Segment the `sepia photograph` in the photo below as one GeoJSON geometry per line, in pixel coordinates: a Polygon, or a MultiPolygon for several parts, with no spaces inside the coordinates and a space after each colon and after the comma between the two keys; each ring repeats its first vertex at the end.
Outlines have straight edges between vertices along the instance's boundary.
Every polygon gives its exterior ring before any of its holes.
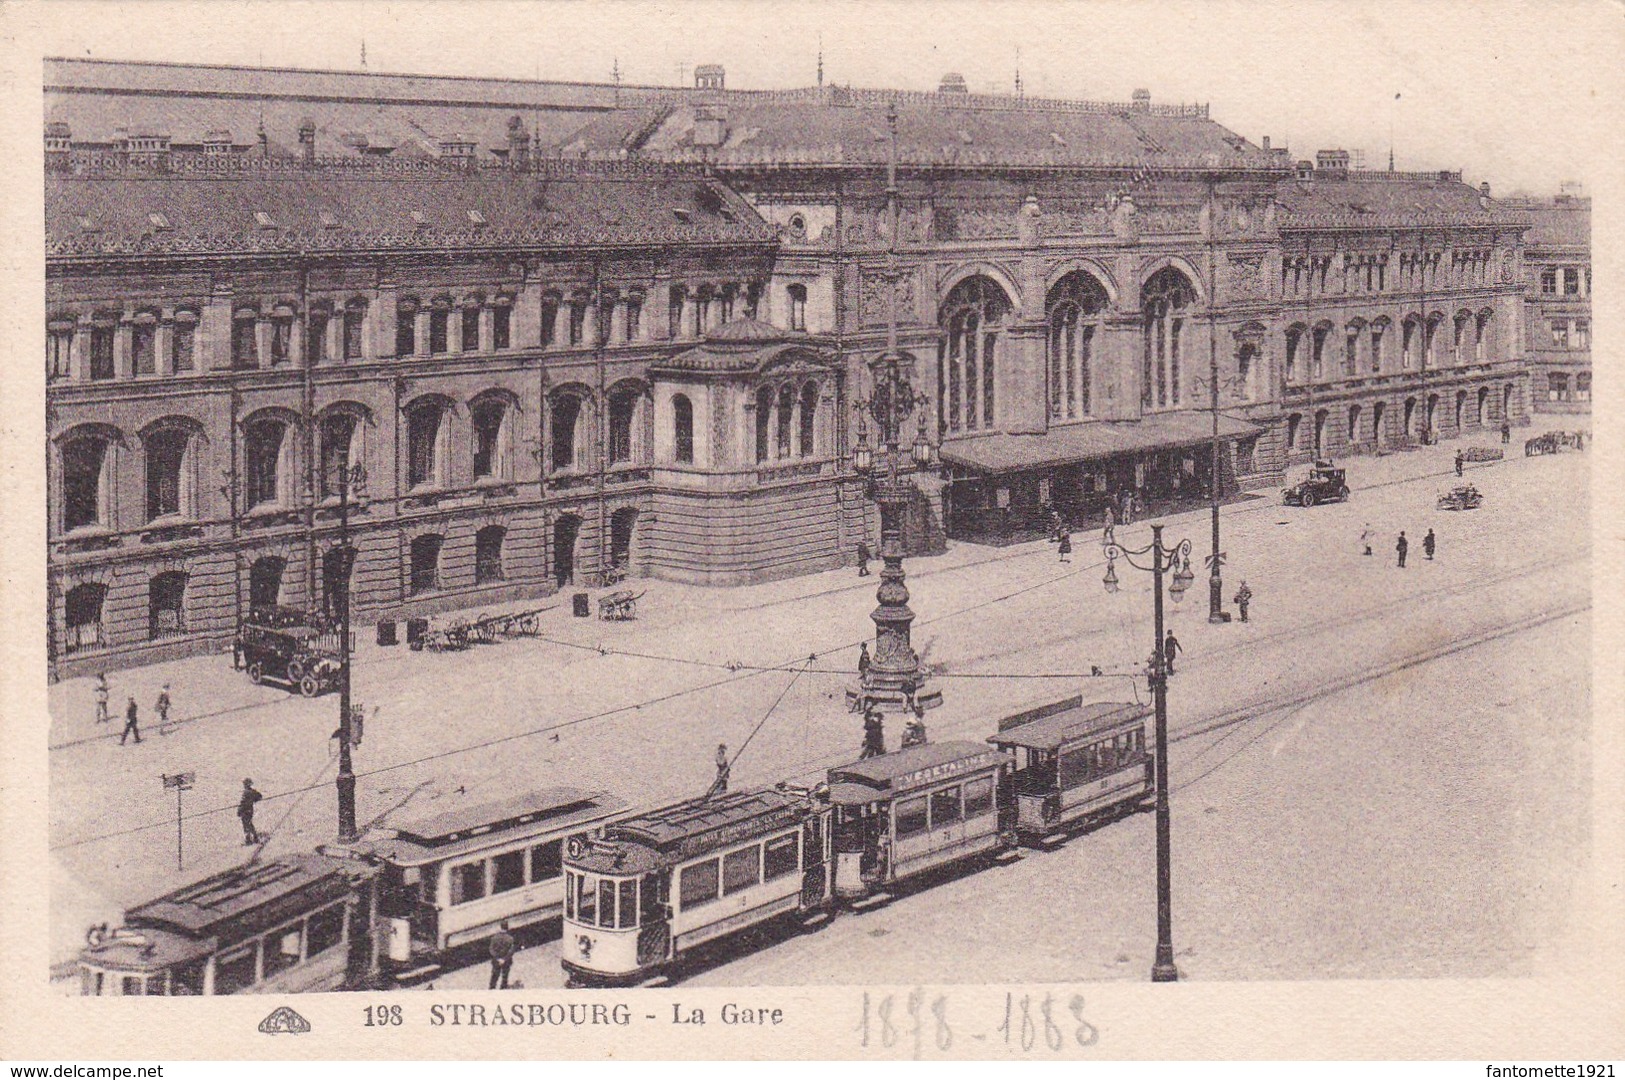
{"type": "MultiPolygon", "coordinates": [[[[1619,9],[1609,4],[627,3],[72,3],[11,6],[15,220],[39,232],[9,283],[29,303],[8,354],[7,469],[29,479],[8,502],[10,683],[38,710],[10,724],[41,834],[0,848],[42,913],[25,932],[46,963],[5,969],[12,1000],[265,996],[240,1034],[245,1057],[277,1056],[315,1027],[559,1027],[639,1034],[652,1057],[664,1031],[724,1025],[767,1039],[750,1056],[865,1057],[912,1022],[914,1056],[987,1057],[1024,1048],[1087,1057],[1129,994],[1144,1024],[1189,984],[1244,994],[1282,984],[1510,985],[1561,1010],[1544,981],[1598,975],[1601,1000],[1619,989],[1619,733],[1593,692],[1594,598],[1615,599],[1618,524],[1593,528],[1619,463],[1593,378],[1594,312],[1592,199],[1617,183],[1619,9]],[[770,1042],[798,1008],[802,1042],[770,1042]]],[[[1625,1054],[1620,1021],[1554,1034],[1625,1054]]],[[[149,1002],[143,1014],[182,1029],[213,1013],[149,1002]]]]}

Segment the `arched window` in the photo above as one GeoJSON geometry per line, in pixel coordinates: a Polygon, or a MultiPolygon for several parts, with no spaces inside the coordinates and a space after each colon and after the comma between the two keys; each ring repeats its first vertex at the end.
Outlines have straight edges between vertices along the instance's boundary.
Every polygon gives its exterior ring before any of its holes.
{"type": "Polygon", "coordinates": [[[1384,441],[1383,434],[1383,421],[1385,410],[1385,402],[1378,401],[1373,404],[1372,413],[1371,438],[1373,442],[1382,445],[1384,441]]]}
{"type": "Polygon", "coordinates": [[[245,508],[252,509],[258,507],[276,507],[284,504],[284,485],[292,470],[288,466],[293,440],[288,438],[288,423],[277,418],[263,418],[250,422],[245,429],[244,445],[245,467],[245,508]]]}
{"type": "Polygon", "coordinates": [[[1478,389],[1476,401],[1475,424],[1482,425],[1487,419],[1487,409],[1489,390],[1486,386],[1478,389]]]}
{"type": "Polygon", "coordinates": [[[803,385],[800,396],[799,417],[799,454],[803,457],[813,456],[815,452],[815,424],[819,393],[817,385],[811,381],[803,385]]]}
{"type": "Polygon", "coordinates": [[[76,322],[70,317],[63,317],[48,321],[46,342],[47,382],[53,382],[70,378],[72,373],[71,366],[72,349],[76,331],[76,322]]]}
{"type": "Polygon", "coordinates": [[[1243,343],[1237,353],[1237,387],[1239,399],[1244,401],[1251,400],[1253,392],[1254,369],[1258,351],[1254,343],[1243,343]]]}
{"type": "Polygon", "coordinates": [[[422,534],[412,540],[410,551],[410,592],[415,595],[436,590],[440,587],[439,560],[444,537],[437,534],[422,534]]]}
{"type": "Polygon", "coordinates": [[[1091,368],[1093,344],[1099,335],[1107,299],[1106,291],[1093,276],[1082,272],[1074,272],[1067,275],[1051,289],[1046,304],[1048,315],[1048,375],[1051,419],[1057,420],[1077,418],[1091,414],[1091,368]]]}
{"type": "Polygon", "coordinates": [[[582,408],[582,399],[574,394],[564,393],[554,397],[550,412],[552,463],[554,470],[561,471],[576,468],[578,464],[577,448],[582,408]]]}
{"type": "Polygon", "coordinates": [[[673,339],[684,337],[683,314],[687,296],[686,287],[680,284],[674,284],[669,288],[668,311],[668,336],[673,339]]]}
{"type": "Polygon", "coordinates": [[[758,463],[768,461],[771,443],[772,427],[773,392],[770,387],[760,387],[755,398],[755,456],[758,463]]]}
{"type": "Polygon", "coordinates": [[[249,582],[249,601],[251,609],[262,610],[274,609],[279,606],[286,560],[277,556],[265,556],[255,560],[250,567],[249,582]]]}
{"type": "Polygon", "coordinates": [[[1300,324],[1295,324],[1287,328],[1286,335],[1285,360],[1285,378],[1289,383],[1297,380],[1299,373],[1299,359],[1302,342],[1308,328],[1300,324]]]}
{"type": "Polygon", "coordinates": [[[1453,335],[1452,340],[1453,360],[1456,365],[1462,365],[1465,361],[1465,348],[1467,327],[1472,317],[1470,313],[1464,311],[1457,313],[1453,321],[1453,335]]]}
{"type": "Polygon", "coordinates": [[[407,357],[414,355],[417,347],[416,324],[417,302],[410,298],[404,298],[397,303],[396,340],[396,356],[407,357]]]}
{"type": "Polygon", "coordinates": [[[113,445],[110,437],[100,432],[86,432],[62,442],[63,526],[64,531],[93,527],[112,527],[111,501],[113,445]]]}
{"type": "Polygon", "coordinates": [[[508,447],[508,430],[509,403],[502,398],[493,396],[480,399],[472,406],[471,415],[473,434],[472,471],[474,479],[508,479],[510,475],[508,447]]]}
{"type": "Polygon", "coordinates": [[[672,399],[674,447],[675,460],[679,463],[691,464],[695,461],[694,438],[694,419],[692,402],[685,394],[675,394],[672,399]]]}
{"type": "Polygon", "coordinates": [[[1413,368],[1415,360],[1415,343],[1418,321],[1414,315],[1405,319],[1402,324],[1402,369],[1409,370],[1413,368]]]}
{"type": "Polygon", "coordinates": [[[1143,331],[1142,408],[1161,408],[1180,404],[1182,341],[1188,310],[1194,302],[1195,294],[1190,282],[1175,267],[1165,267],[1150,278],[1142,289],[1143,331]]]}
{"type": "Polygon", "coordinates": [[[1359,423],[1361,412],[1361,405],[1353,404],[1348,407],[1347,434],[1347,442],[1354,443],[1359,441],[1359,423]]]}
{"type": "Polygon", "coordinates": [[[294,335],[294,327],[295,313],[292,307],[286,304],[278,304],[273,308],[270,320],[270,366],[280,366],[289,363],[291,359],[291,348],[294,335]]]}
{"type": "Polygon", "coordinates": [[[806,285],[797,283],[789,285],[787,291],[789,303],[789,329],[793,331],[805,331],[807,327],[806,320],[806,311],[808,292],[806,285]]]}
{"type": "Polygon", "coordinates": [[[627,463],[634,460],[634,437],[639,408],[641,393],[637,387],[627,386],[613,391],[608,398],[609,446],[611,464],[627,463]]]}
{"type": "Polygon", "coordinates": [[[407,484],[409,488],[426,487],[442,487],[448,482],[448,405],[443,399],[430,398],[411,405],[407,411],[408,461],[407,484]]]}
{"type": "Polygon", "coordinates": [[[796,394],[794,388],[788,385],[783,385],[778,392],[776,424],[777,436],[777,457],[781,459],[788,458],[792,455],[792,435],[796,402],[796,394]]]}
{"type": "Polygon", "coordinates": [[[1286,440],[1286,448],[1289,454],[1295,452],[1299,449],[1300,428],[1302,418],[1300,414],[1290,414],[1287,419],[1286,440]]]}
{"type": "Polygon", "coordinates": [[[149,432],[143,439],[145,455],[147,517],[149,521],[170,516],[193,517],[196,512],[196,463],[193,451],[195,435],[185,427],[165,426],[149,432]]]}
{"type": "Polygon", "coordinates": [[[1346,326],[1343,371],[1344,377],[1352,377],[1358,374],[1358,356],[1361,339],[1364,335],[1366,323],[1360,319],[1354,319],[1346,326]]]}
{"type": "Polygon", "coordinates": [[[953,287],[939,313],[939,324],[946,334],[939,362],[939,410],[946,410],[940,418],[947,431],[961,431],[994,426],[996,413],[995,391],[999,333],[1012,308],[1008,297],[994,281],[982,276],[969,277],[953,287]]]}
{"type": "Polygon", "coordinates": [[[357,417],[353,413],[333,411],[322,418],[319,433],[320,472],[319,481],[321,498],[338,498],[342,493],[346,470],[361,464],[360,443],[356,437],[359,425],[357,417]]]}
{"type": "Polygon", "coordinates": [[[589,296],[583,292],[578,292],[572,296],[568,309],[568,344],[573,347],[586,344],[587,315],[589,306],[589,296]]]}
{"type": "Polygon", "coordinates": [[[558,343],[558,317],[562,299],[557,293],[549,292],[542,298],[540,343],[543,348],[555,347],[558,343]]]}
{"type": "Polygon", "coordinates": [[[156,330],[158,320],[156,314],[150,311],[144,311],[136,314],[131,326],[131,357],[134,375],[154,375],[157,370],[156,330]]]}
{"type": "MultiPolygon", "coordinates": [[[[1490,311],[1484,310],[1477,313],[1475,320],[1474,357],[1476,363],[1485,363],[1487,346],[1487,331],[1492,315],[1490,311]]],[[[1588,347],[1589,327],[1588,321],[1577,322],[1577,331],[1581,336],[1581,347],[1588,347]]]]}
{"type": "Polygon", "coordinates": [[[502,557],[503,546],[506,530],[502,525],[492,525],[480,529],[476,534],[475,584],[483,584],[501,581],[504,577],[502,557]]]}
{"type": "Polygon", "coordinates": [[[641,322],[644,297],[641,292],[633,291],[627,294],[625,301],[624,340],[628,342],[635,342],[641,340],[643,330],[641,322]]]}
{"type": "Polygon", "coordinates": [[[99,648],[104,644],[103,627],[103,607],[107,590],[106,586],[98,583],[84,583],[71,588],[65,595],[65,624],[64,653],[71,654],[88,649],[99,648]]]}
{"type": "Polygon", "coordinates": [[[1383,342],[1388,323],[1386,318],[1379,318],[1370,324],[1370,372],[1376,374],[1382,372],[1383,354],[1383,342]]]}
{"type": "Polygon", "coordinates": [[[695,334],[702,336],[716,325],[715,318],[718,310],[714,286],[708,284],[703,284],[698,287],[695,300],[696,310],[695,334]]]}
{"type": "Polygon", "coordinates": [[[1323,322],[1314,327],[1311,334],[1310,378],[1315,381],[1324,377],[1324,361],[1325,345],[1331,329],[1331,323],[1323,322]]]}
{"type": "Polygon", "coordinates": [[[494,300],[492,308],[492,349],[497,350],[506,350],[511,347],[512,335],[512,297],[505,295],[500,295],[494,300]]]}
{"type": "Polygon", "coordinates": [[[1436,344],[1437,332],[1444,319],[1443,315],[1436,313],[1428,318],[1424,330],[1424,337],[1422,355],[1422,365],[1424,369],[1436,367],[1437,363],[1435,348],[1436,344]]]}
{"type": "Polygon", "coordinates": [[[154,576],[149,583],[149,637],[155,639],[185,633],[184,602],[188,574],[178,571],[167,571],[154,576]]]}

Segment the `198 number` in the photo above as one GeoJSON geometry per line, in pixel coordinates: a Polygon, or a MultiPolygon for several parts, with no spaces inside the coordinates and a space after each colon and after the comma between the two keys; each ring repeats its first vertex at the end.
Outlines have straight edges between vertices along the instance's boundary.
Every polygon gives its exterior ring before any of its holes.
{"type": "Polygon", "coordinates": [[[403,1025],[402,1007],[398,1005],[382,1005],[365,1007],[365,1019],[364,1026],[372,1027],[387,1026],[399,1026],[403,1025]]]}

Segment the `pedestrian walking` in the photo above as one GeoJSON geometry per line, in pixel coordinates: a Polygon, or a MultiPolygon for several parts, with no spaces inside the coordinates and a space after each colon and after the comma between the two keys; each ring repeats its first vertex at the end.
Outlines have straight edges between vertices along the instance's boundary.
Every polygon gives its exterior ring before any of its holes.
{"type": "Polygon", "coordinates": [[[1409,545],[1404,531],[1400,531],[1396,545],[1398,568],[1405,568],[1409,545]]]}
{"type": "Polygon", "coordinates": [[[142,742],[138,725],[138,706],[133,695],[129,697],[126,712],[126,721],[121,736],[120,745],[124,745],[128,737],[133,734],[137,744],[142,742]]]}
{"type": "Polygon", "coordinates": [[[1105,517],[1103,529],[1104,533],[1109,536],[1113,533],[1116,521],[1113,507],[1108,504],[1105,509],[1105,517]]]}
{"type": "Polygon", "coordinates": [[[1436,537],[1431,527],[1423,538],[1423,546],[1426,559],[1430,561],[1434,559],[1436,548],[1436,537]]]}
{"type": "Polygon", "coordinates": [[[860,652],[858,657],[857,666],[860,679],[866,675],[870,669],[872,662],[867,643],[860,643],[860,652]]]}
{"type": "Polygon", "coordinates": [[[1500,429],[1502,443],[1507,445],[1510,441],[1510,437],[1511,431],[1509,421],[1503,420],[1500,429]]]}
{"type": "Polygon", "coordinates": [[[1129,527],[1133,522],[1135,503],[1134,493],[1130,490],[1124,490],[1121,501],[1122,507],[1122,516],[1121,523],[1129,527]]]}
{"type": "Polygon", "coordinates": [[[507,989],[516,947],[514,939],[509,931],[509,920],[502,920],[499,930],[490,940],[489,949],[491,968],[488,990],[507,989]]]}
{"type": "Polygon", "coordinates": [[[860,758],[869,758],[885,754],[882,716],[872,708],[867,708],[864,715],[864,739],[860,758]]]}
{"type": "Polygon", "coordinates": [[[171,706],[171,701],[169,693],[170,685],[165,683],[155,702],[155,710],[159,718],[159,734],[163,736],[168,734],[169,713],[171,706]]]}
{"type": "Polygon", "coordinates": [[[264,797],[255,789],[251,778],[245,778],[237,812],[243,829],[245,846],[259,843],[261,838],[254,825],[255,804],[264,797]]]}
{"type": "Polygon", "coordinates": [[[1065,563],[1069,562],[1069,556],[1072,551],[1072,545],[1069,532],[1063,531],[1061,534],[1059,544],[1059,561],[1065,563]]]}
{"type": "Polygon", "coordinates": [[[1373,531],[1369,523],[1366,523],[1360,536],[1360,542],[1363,548],[1363,556],[1373,556],[1373,551],[1372,540],[1374,535],[1373,531]]]}
{"type": "Polygon", "coordinates": [[[1463,451],[1457,450],[1454,461],[1455,472],[1458,478],[1464,476],[1464,464],[1465,460],[1463,451]]]}
{"type": "Polygon", "coordinates": [[[104,672],[97,675],[97,682],[95,687],[96,705],[96,723],[110,723],[109,705],[110,689],[104,672]]]}
{"type": "Polygon", "coordinates": [[[871,576],[868,564],[872,556],[870,548],[866,541],[860,541],[857,547],[857,554],[858,576],[871,576]]]}
{"type": "Polygon", "coordinates": [[[1253,594],[1245,580],[1243,580],[1234,598],[1234,602],[1239,608],[1241,622],[1248,622],[1248,608],[1253,594]]]}
{"type": "Polygon", "coordinates": [[[1183,649],[1170,629],[1166,634],[1163,645],[1165,666],[1165,672],[1171,676],[1174,672],[1175,657],[1183,649]]]}

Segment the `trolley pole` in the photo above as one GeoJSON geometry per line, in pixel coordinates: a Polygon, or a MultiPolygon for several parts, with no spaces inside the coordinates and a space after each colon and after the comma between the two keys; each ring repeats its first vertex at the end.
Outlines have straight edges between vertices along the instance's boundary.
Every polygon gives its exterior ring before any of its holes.
{"type": "Polygon", "coordinates": [[[343,567],[342,586],[339,590],[341,623],[340,628],[340,692],[339,763],[336,784],[338,804],[338,839],[342,842],[353,841],[357,836],[355,792],[356,784],[351,755],[352,730],[351,705],[350,592],[353,560],[349,540],[348,525],[349,491],[353,479],[347,451],[342,458],[340,482],[340,561],[343,567]]]}
{"type": "Polygon", "coordinates": [[[1171,830],[1168,781],[1167,694],[1167,668],[1164,650],[1164,619],[1162,526],[1153,524],[1154,631],[1155,635],[1151,676],[1155,711],[1155,819],[1157,874],[1157,911],[1158,937],[1152,976],[1154,982],[1177,982],[1178,974],[1174,961],[1171,934],[1171,830]]]}

